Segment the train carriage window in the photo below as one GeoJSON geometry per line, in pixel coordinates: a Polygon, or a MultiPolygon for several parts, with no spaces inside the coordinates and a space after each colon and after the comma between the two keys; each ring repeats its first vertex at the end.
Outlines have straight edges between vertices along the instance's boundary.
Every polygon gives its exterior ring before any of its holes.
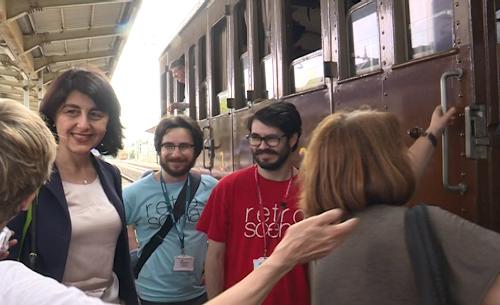
{"type": "Polygon", "coordinates": [[[198,92],[197,108],[198,112],[198,119],[202,120],[207,118],[207,94],[206,69],[206,37],[204,36],[199,39],[198,44],[198,52],[197,56],[198,60],[197,66],[198,92]]]}
{"type": "Polygon", "coordinates": [[[212,108],[212,117],[222,113],[228,112],[227,101],[228,94],[227,89],[227,34],[226,19],[222,19],[212,28],[213,46],[213,63],[212,61],[213,67],[212,73],[213,85],[212,108]]]}
{"type": "Polygon", "coordinates": [[[275,93],[273,81],[273,69],[271,49],[271,42],[272,36],[271,25],[272,21],[271,0],[261,0],[257,2],[258,4],[258,15],[259,55],[261,76],[262,80],[261,97],[267,98],[271,98],[275,97],[275,93]]]}
{"type": "Polygon", "coordinates": [[[237,42],[238,42],[237,46],[239,62],[238,72],[239,74],[238,81],[240,82],[237,86],[238,93],[238,97],[235,109],[243,108],[246,104],[246,92],[250,90],[249,83],[249,75],[250,69],[248,51],[248,14],[246,8],[246,0],[242,0],[237,4],[236,8],[236,12],[237,42]]]}
{"type": "Polygon", "coordinates": [[[351,76],[364,74],[379,69],[380,65],[380,51],[379,30],[376,1],[350,1],[351,7],[348,7],[348,20],[350,51],[350,72],[351,76]]]}
{"type": "Polygon", "coordinates": [[[287,45],[288,57],[292,72],[292,84],[293,92],[298,92],[322,85],[324,82],[322,48],[321,41],[321,13],[319,0],[293,0],[288,3],[286,9],[287,45]]]}
{"type": "Polygon", "coordinates": [[[453,24],[453,1],[447,0],[407,0],[407,10],[406,14],[409,33],[409,59],[414,59],[426,56],[431,54],[448,50],[453,47],[453,38],[452,34],[453,24]]]}
{"type": "Polygon", "coordinates": [[[196,105],[196,101],[195,78],[195,71],[196,67],[195,58],[195,47],[191,46],[188,53],[189,58],[188,65],[188,85],[189,83],[188,90],[188,98],[189,96],[188,103],[189,101],[188,110],[189,112],[185,115],[189,115],[192,119],[197,120],[196,105]]]}
{"type": "MultiPolygon", "coordinates": [[[[166,109],[170,109],[169,108],[168,106],[172,104],[174,101],[174,81],[173,76],[171,71],[169,71],[169,67],[167,65],[165,68],[167,72],[167,107],[166,109]]],[[[167,111],[165,110],[165,114],[167,111]]]]}
{"type": "Polygon", "coordinates": [[[160,88],[161,108],[161,112],[163,115],[166,111],[167,95],[167,89],[166,76],[167,72],[162,72],[160,78],[160,88]]]}
{"type": "Polygon", "coordinates": [[[170,65],[169,69],[173,78],[174,96],[174,102],[177,103],[175,108],[179,111],[183,111],[183,105],[180,105],[185,102],[185,60],[183,55],[181,57],[173,61],[170,65]]]}

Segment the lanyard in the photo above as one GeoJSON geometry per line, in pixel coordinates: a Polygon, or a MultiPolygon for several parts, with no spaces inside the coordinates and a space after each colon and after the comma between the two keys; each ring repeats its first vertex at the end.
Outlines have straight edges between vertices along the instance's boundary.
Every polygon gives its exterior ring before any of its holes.
{"type": "MultiPolygon", "coordinates": [[[[264,210],[262,198],[261,191],[259,183],[259,179],[258,170],[257,166],[255,166],[255,179],[258,197],[259,206],[260,220],[262,227],[263,232],[264,252],[264,257],[267,257],[267,242],[265,226],[264,214],[264,210]]],[[[291,173],[288,183],[287,188],[280,204],[281,204],[281,208],[286,208],[286,201],[288,197],[291,186],[293,179],[293,168],[292,166],[291,173]]],[[[274,222],[278,221],[275,218],[274,222]]],[[[279,220],[279,216],[278,214],[278,218],[279,220]]]]}
{"type": "MultiPolygon", "coordinates": [[[[173,207],[170,202],[167,190],[167,187],[163,177],[162,170],[160,173],[160,179],[162,191],[168,209],[179,239],[182,254],[184,255],[185,241],[185,237],[184,230],[187,218],[187,213],[191,199],[191,192],[190,185],[191,181],[189,173],[186,180],[185,185],[187,184],[186,191],[186,201],[184,217],[181,217],[177,223],[174,216],[173,207]],[[178,223],[181,223],[179,228],[178,223]]],[[[178,197],[181,194],[179,193],[178,197]]],[[[182,193],[182,188],[181,191],[182,193]]]]}

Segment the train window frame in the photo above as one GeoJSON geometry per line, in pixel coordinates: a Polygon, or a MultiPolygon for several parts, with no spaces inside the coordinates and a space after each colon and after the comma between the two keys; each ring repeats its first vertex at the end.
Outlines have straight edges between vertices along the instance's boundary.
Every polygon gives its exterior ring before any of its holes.
{"type": "Polygon", "coordinates": [[[256,93],[254,103],[257,103],[263,100],[277,97],[277,92],[274,81],[275,76],[274,67],[275,64],[273,50],[276,37],[272,20],[273,8],[273,4],[271,0],[257,0],[257,35],[258,39],[257,54],[257,60],[258,66],[253,68],[259,70],[254,74],[259,80],[257,83],[259,88],[254,88],[254,93],[256,93]],[[263,15],[264,11],[266,12],[266,16],[263,15]],[[267,15],[269,20],[265,20],[267,15]],[[268,49],[267,54],[265,51],[268,49]],[[265,27],[267,25],[267,30],[265,27]]]}
{"type": "Polygon", "coordinates": [[[311,10],[318,9],[319,19],[319,33],[308,30],[307,24],[314,29],[315,24],[313,22],[303,23],[293,17],[291,4],[285,4],[285,24],[287,35],[286,54],[288,70],[289,80],[289,86],[288,95],[315,90],[326,86],[324,72],[323,40],[322,21],[322,8],[321,1],[317,0],[317,7],[312,5],[311,7],[301,6],[302,8],[306,8],[310,20],[311,10]],[[308,37],[310,43],[311,36],[319,35],[314,38],[315,44],[319,42],[319,48],[311,50],[303,49],[299,42],[308,37]],[[305,70],[299,75],[296,70],[306,66],[310,67],[319,57],[321,60],[320,68],[314,71],[314,69],[308,69],[309,73],[304,77],[305,70]],[[289,28],[293,28],[295,24],[304,32],[294,41],[292,31],[288,31],[289,28]],[[302,79],[312,83],[297,87],[297,82],[302,79]],[[294,58],[294,51],[302,49],[304,54],[300,54],[294,58]],[[319,78],[321,81],[314,81],[319,78]]]}
{"type": "Polygon", "coordinates": [[[224,114],[229,113],[229,107],[227,107],[227,98],[229,97],[228,74],[227,72],[228,66],[227,56],[229,51],[228,32],[228,19],[224,16],[218,20],[214,24],[210,29],[211,33],[210,38],[210,45],[212,57],[211,60],[211,88],[212,86],[211,95],[211,117],[215,117],[224,114]],[[221,46],[225,46],[225,56],[221,49],[220,51],[216,44],[220,41],[217,41],[219,33],[221,46]],[[216,88],[217,84],[221,88],[216,88]],[[222,30],[218,27],[223,27],[223,30],[222,30]],[[217,66],[221,63],[221,67],[217,66]],[[224,106],[221,110],[221,105],[224,106]]]}
{"type": "Polygon", "coordinates": [[[243,108],[247,106],[247,92],[251,90],[251,73],[249,40],[250,19],[247,0],[239,0],[234,7],[233,14],[235,17],[233,21],[233,25],[235,29],[236,38],[235,39],[235,59],[234,63],[235,75],[235,103],[234,108],[235,110],[243,108]]]}
{"type": "Polygon", "coordinates": [[[347,65],[347,79],[357,78],[378,73],[382,70],[381,59],[382,54],[381,49],[380,22],[379,24],[379,5],[377,0],[364,0],[355,4],[348,9],[345,14],[345,18],[347,34],[347,41],[345,45],[348,56],[347,57],[348,62],[347,65]],[[352,15],[358,11],[370,5],[371,4],[375,4],[375,19],[377,24],[376,28],[378,46],[378,65],[374,65],[369,67],[365,70],[363,70],[359,73],[357,73],[355,60],[354,62],[352,55],[354,51],[354,42],[353,35],[354,37],[353,28],[352,15]]]}
{"type": "Polygon", "coordinates": [[[175,102],[174,99],[174,80],[173,75],[169,68],[169,64],[168,66],[167,64],[165,68],[167,72],[167,97],[165,110],[167,110],[169,105],[170,105],[175,102]]]}
{"type": "Polygon", "coordinates": [[[195,78],[196,68],[195,54],[196,50],[195,51],[195,46],[194,44],[189,47],[187,54],[187,61],[188,65],[185,68],[185,72],[187,72],[185,82],[185,86],[187,82],[187,88],[186,92],[188,97],[188,105],[189,115],[193,120],[197,120],[197,116],[196,93],[196,82],[195,78]]]}
{"type": "MultiPolygon", "coordinates": [[[[455,53],[452,51],[456,48],[454,43],[456,34],[454,24],[455,17],[454,15],[453,2],[449,0],[450,4],[449,10],[451,11],[450,33],[449,40],[450,44],[449,48],[439,50],[435,49],[428,50],[426,54],[422,54],[415,56],[412,54],[413,50],[412,44],[411,23],[410,2],[411,0],[405,0],[403,1],[396,1],[394,8],[394,23],[401,26],[394,26],[395,42],[394,40],[395,50],[395,65],[398,66],[407,62],[417,61],[418,62],[425,58],[433,58],[442,56],[446,54],[455,53]]],[[[421,2],[429,0],[418,0],[421,2]]]]}
{"type": "Polygon", "coordinates": [[[196,96],[197,110],[197,114],[198,120],[203,120],[208,118],[208,103],[210,99],[208,97],[207,66],[207,39],[205,34],[198,39],[196,46],[196,52],[195,56],[197,60],[196,65],[196,77],[196,88],[197,92],[196,96]]]}
{"type": "Polygon", "coordinates": [[[166,112],[167,98],[167,71],[163,71],[160,75],[160,102],[161,107],[160,111],[162,115],[163,114],[166,112]]]}

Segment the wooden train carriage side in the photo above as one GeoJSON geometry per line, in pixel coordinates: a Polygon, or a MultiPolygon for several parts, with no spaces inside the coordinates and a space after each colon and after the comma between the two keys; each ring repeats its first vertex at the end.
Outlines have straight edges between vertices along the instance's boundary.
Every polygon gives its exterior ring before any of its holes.
{"type": "MultiPolygon", "coordinates": [[[[396,113],[401,120],[404,131],[417,127],[426,128],[432,111],[437,104],[446,102],[448,107],[455,106],[459,112],[455,123],[447,129],[448,152],[444,155],[438,147],[412,201],[437,204],[463,217],[500,232],[500,191],[496,184],[500,182],[498,67],[497,19],[500,15],[500,1],[434,0],[307,0],[227,0],[204,2],[161,57],[163,110],[169,103],[181,101],[183,90],[190,105],[188,114],[198,120],[204,129],[206,147],[198,164],[223,174],[252,164],[250,149],[244,137],[247,133],[245,121],[249,114],[279,98],[295,104],[302,115],[304,128],[299,154],[304,154],[311,132],[322,118],[335,111],[367,105],[377,109],[396,113]],[[179,58],[185,58],[187,79],[185,89],[173,82],[166,65],[179,58]],[[448,172],[445,179],[442,174],[446,168],[448,172]],[[443,180],[447,180],[448,186],[443,186],[443,180]]],[[[408,136],[408,146],[414,141],[408,136]]]]}

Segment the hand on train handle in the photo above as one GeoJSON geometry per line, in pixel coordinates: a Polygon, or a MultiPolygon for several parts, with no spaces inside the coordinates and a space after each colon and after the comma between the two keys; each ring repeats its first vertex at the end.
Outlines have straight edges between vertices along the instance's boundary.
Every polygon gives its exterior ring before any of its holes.
{"type": "Polygon", "coordinates": [[[451,121],[454,120],[456,111],[455,107],[451,107],[444,115],[441,106],[436,106],[432,114],[431,121],[427,130],[428,133],[432,133],[435,136],[440,136],[444,128],[448,126],[451,121]]]}
{"type": "Polygon", "coordinates": [[[343,212],[339,209],[334,209],[325,212],[319,215],[308,218],[293,225],[288,229],[283,239],[274,250],[273,255],[278,254],[278,256],[283,255],[282,259],[290,264],[290,268],[299,263],[304,263],[325,256],[342,243],[359,221],[354,218],[341,223],[340,222],[343,212]]]}
{"type": "MultiPolygon", "coordinates": [[[[5,259],[9,256],[10,252],[8,251],[4,252],[0,252],[0,260],[4,260],[5,259]]],[[[9,242],[9,248],[11,248],[17,244],[17,240],[15,239],[11,239],[9,242]]]]}

